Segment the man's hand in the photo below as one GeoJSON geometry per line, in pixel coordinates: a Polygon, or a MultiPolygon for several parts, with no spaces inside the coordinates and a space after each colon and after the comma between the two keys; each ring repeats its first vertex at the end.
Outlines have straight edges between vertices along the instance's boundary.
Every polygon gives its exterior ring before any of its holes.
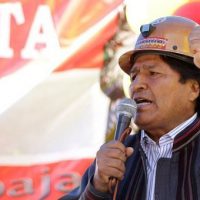
{"type": "Polygon", "coordinates": [[[196,26],[192,31],[190,34],[189,39],[191,51],[193,53],[194,57],[194,63],[199,69],[200,67],[200,26],[196,26]]]}
{"type": "Polygon", "coordinates": [[[108,183],[109,185],[109,177],[114,177],[118,179],[118,180],[122,180],[124,176],[125,170],[125,162],[128,157],[133,153],[133,148],[129,147],[126,148],[121,142],[117,141],[112,141],[110,142],[105,144],[101,146],[100,150],[97,152],[96,161],[96,168],[94,177],[93,182],[95,188],[99,191],[104,192],[108,192],[109,188],[108,183]]]}

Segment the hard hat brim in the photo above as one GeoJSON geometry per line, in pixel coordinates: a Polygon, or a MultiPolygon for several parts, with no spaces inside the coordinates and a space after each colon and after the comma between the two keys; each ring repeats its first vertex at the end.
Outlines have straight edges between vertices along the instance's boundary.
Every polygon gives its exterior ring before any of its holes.
{"type": "Polygon", "coordinates": [[[139,50],[135,50],[129,51],[121,55],[119,59],[119,65],[122,70],[126,73],[129,74],[133,64],[135,60],[139,55],[150,54],[163,55],[175,58],[183,61],[187,63],[194,64],[193,61],[193,57],[184,55],[185,54],[173,53],[168,51],[162,50],[152,50],[137,49],[139,50]]]}

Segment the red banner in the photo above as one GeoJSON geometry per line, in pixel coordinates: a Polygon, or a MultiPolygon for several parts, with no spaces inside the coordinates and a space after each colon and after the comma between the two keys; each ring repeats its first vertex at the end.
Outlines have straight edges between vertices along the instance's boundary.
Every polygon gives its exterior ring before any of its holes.
{"type": "MultiPolygon", "coordinates": [[[[88,39],[85,38],[86,43],[82,44],[82,42],[78,43],[76,54],[79,53],[79,57],[76,56],[76,62],[68,61],[68,64],[72,67],[78,61],[79,65],[75,67],[83,66],[80,61],[83,54],[90,52],[92,56],[88,57],[84,56],[83,59],[84,66],[86,66],[86,60],[89,60],[88,66],[92,63],[94,68],[98,64],[103,62],[103,57],[98,57],[99,53],[102,52],[104,44],[111,37],[112,37],[116,30],[116,22],[112,25],[113,21],[113,17],[102,26],[100,22],[115,9],[121,4],[122,0],[115,0],[107,2],[105,1],[73,0],[63,1],[38,0],[36,1],[0,1],[0,76],[3,76],[13,72],[24,65],[31,60],[40,58],[41,54],[48,56],[54,52],[70,46],[85,32],[94,27],[98,30],[97,27],[101,27],[97,32],[90,35],[88,39]]],[[[68,68],[66,62],[62,68],[68,68]]]]}
{"type": "Polygon", "coordinates": [[[48,200],[57,199],[67,193],[75,187],[79,185],[80,183],[81,176],[92,161],[92,159],[81,159],[79,160],[71,160],[54,163],[50,164],[46,164],[27,166],[4,166],[0,167],[0,199],[8,200],[12,199],[23,200],[34,200],[38,199],[42,200],[43,199],[48,200]]]}

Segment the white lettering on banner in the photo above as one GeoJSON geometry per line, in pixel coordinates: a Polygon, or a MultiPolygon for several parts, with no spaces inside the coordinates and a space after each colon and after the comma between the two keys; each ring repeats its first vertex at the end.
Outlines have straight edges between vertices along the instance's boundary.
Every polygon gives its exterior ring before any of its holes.
{"type": "Polygon", "coordinates": [[[72,188],[77,187],[80,183],[80,176],[79,176],[76,174],[64,174],[59,177],[64,179],[65,180],[61,181],[55,185],[55,189],[57,189],[57,191],[60,191],[64,193],[68,193],[72,188]]]}
{"type": "Polygon", "coordinates": [[[13,55],[13,50],[10,46],[10,39],[11,21],[11,16],[13,16],[17,24],[23,24],[25,21],[22,8],[20,3],[19,2],[17,3],[6,3],[0,4],[0,57],[9,58],[11,58],[13,55]]]}
{"type": "Polygon", "coordinates": [[[35,58],[39,57],[40,51],[41,50],[36,49],[36,44],[41,44],[45,46],[42,50],[43,56],[48,56],[52,55],[52,53],[60,49],[59,43],[56,32],[54,28],[53,20],[51,16],[50,8],[45,5],[43,5],[38,7],[32,26],[30,30],[28,39],[24,49],[22,50],[21,54],[22,58],[35,58]]]}
{"type": "Polygon", "coordinates": [[[13,197],[20,197],[26,194],[32,194],[33,192],[33,184],[31,179],[29,178],[22,178],[24,179],[13,180],[12,182],[13,188],[10,188],[7,192],[8,196],[13,197]]]}
{"type": "Polygon", "coordinates": [[[43,172],[44,176],[42,176],[41,181],[42,179],[41,184],[41,195],[40,199],[45,199],[50,193],[50,189],[51,179],[48,173],[49,173],[49,169],[47,166],[44,170],[43,168],[42,174],[43,172]]]}
{"type": "MultiPolygon", "coordinates": [[[[53,52],[60,50],[60,46],[58,38],[49,6],[47,5],[39,5],[37,9],[27,38],[24,38],[25,42],[25,46],[21,51],[21,57],[24,59],[28,59],[39,58],[40,56],[47,57],[52,56],[53,52]]],[[[13,17],[17,25],[23,25],[26,21],[23,10],[22,5],[19,1],[15,3],[0,3],[0,58],[12,58],[14,54],[14,49],[10,45],[10,40],[12,32],[11,21],[11,17],[13,17]]]]}
{"type": "Polygon", "coordinates": [[[4,184],[2,184],[4,183],[0,181],[0,196],[2,196],[4,192],[5,188],[4,184]]]}
{"type": "Polygon", "coordinates": [[[74,188],[78,186],[80,183],[81,178],[80,174],[78,174],[74,172],[69,173],[65,173],[55,176],[52,182],[51,176],[49,173],[49,169],[48,167],[42,171],[40,175],[40,180],[39,184],[34,182],[33,178],[27,177],[25,177],[13,180],[10,180],[11,185],[7,185],[8,188],[6,188],[4,182],[0,180],[0,198],[5,196],[6,195],[9,197],[15,198],[19,197],[23,198],[23,197],[35,195],[37,192],[37,196],[39,193],[38,199],[44,199],[48,197],[52,191],[51,190],[52,184],[54,185],[54,189],[62,194],[66,193],[70,191],[74,188]],[[56,181],[54,180],[56,177],[56,181]]]}

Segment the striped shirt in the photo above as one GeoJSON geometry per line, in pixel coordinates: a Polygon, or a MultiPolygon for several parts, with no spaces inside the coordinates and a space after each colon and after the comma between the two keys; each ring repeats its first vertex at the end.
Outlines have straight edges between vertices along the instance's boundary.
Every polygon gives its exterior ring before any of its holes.
{"type": "Polygon", "coordinates": [[[155,180],[157,161],[161,158],[171,158],[172,154],[173,141],[174,141],[175,136],[179,133],[189,125],[196,119],[197,115],[197,113],[195,113],[192,117],[185,121],[169,132],[164,135],[160,138],[158,143],[154,142],[142,129],[141,136],[141,145],[147,157],[147,184],[147,195],[146,200],[154,200],[155,180]]]}

